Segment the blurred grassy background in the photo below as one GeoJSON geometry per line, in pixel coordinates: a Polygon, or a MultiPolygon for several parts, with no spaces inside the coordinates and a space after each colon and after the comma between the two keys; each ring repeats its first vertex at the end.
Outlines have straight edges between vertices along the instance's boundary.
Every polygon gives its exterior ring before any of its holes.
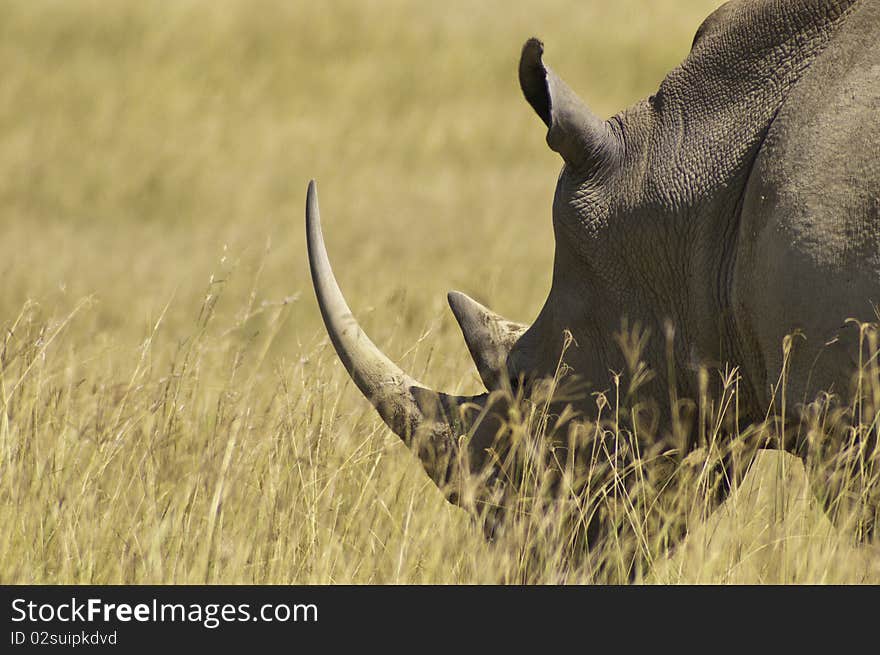
{"type": "MultiPolygon", "coordinates": [[[[424,381],[450,391],[480,388],[445,300],[446,290],[460,288],[514,320],[531,321],[549,289],[553,248],[549,209],[560,163],[544,142],[544,127],[519,92],[516,70],[520,47],[533,34],[545,40],[547,61],[604,116],[652,92],[666,72],[685,56],[696,28],[719,0],[473,2],[198,0],[132,2],[17,0],[0,3],[0,323],[4,328],[0,448],[6,473],[0,483],[0,582],[500,582],[519,579],[502,552],[488,547],[462,512],[447,505],[349,382],[326,340],[311,289],[304,242],[303,211],[307,180],[318,179],[329,253],[352,308],[377,343],[424,381]]],[[[671,579],[730,579],[705,572],[671,579]]]]}
{"type": "Polygon", "coordinates": [[[666,71],[686,54],[694,30],[718,1],[506,3],[352,2],[105,2],[82,0],[74,2],[5,2],[0,9],[0,218],[2,225],[3,316],[15,314],[26,298],[38,300],[47,311],[64,311],[85,294],[100,300],[87,319],[89,338],[137,341],[174,293],[165,329],[185,329],[209,278],[233,261],[251,271],[271,243],[258,295],[271,301],[302,293],[279,343],[292,352],[298,340],[311,340],[319,327],[308,280],[302,225],[305,185],[312,176],[319,182],[329,245],[350,301],[380,340],[399,312],[370,316],[369,309],[406,294],[412,302],[397,301],[408,329],[417,331],[437,316],[447,289],[462,288],[494,303],[499,311],[526,321],[536,314],[549,286],[552,245],[549,207],[560,162],[543,142],[543,127],[519,93],[516,69],[521,42],[533,34],[546,39],[549,61],[605,116],[653,90],[666,71]]]}

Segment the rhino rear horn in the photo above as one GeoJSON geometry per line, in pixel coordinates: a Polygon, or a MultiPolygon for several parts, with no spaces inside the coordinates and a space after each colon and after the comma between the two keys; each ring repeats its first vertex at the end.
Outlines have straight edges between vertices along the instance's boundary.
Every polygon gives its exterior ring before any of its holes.
{"type": "Polygon", "coordinates": [[[544,47],[540,40],[531,37],[523,46],[519,67],[520,84],[526,99],[548,127],[547,142],[551,149],[560,154],[567,164],[578,169],[593,169],[612,160],[617,151],[618,142],[607,123],[595,115],[587,106],[542,60],[544,47]]]}
{"type": "Polygon", "coordinates": [[[507,376],[507,358],[513,346],[524,332],[528,329],[527,325],[511,322],[498,315],[461,292],[452,291],[447,294],[448,302],[458,322],[471,355],[482,380],[488,391],[500,389],[507,376]]]}

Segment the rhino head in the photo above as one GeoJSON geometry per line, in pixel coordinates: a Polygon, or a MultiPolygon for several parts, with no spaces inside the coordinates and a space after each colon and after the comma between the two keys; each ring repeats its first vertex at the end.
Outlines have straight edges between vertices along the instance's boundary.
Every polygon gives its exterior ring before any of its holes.
{"type": "MultiPolygon", "coordinates": [[[[487,392],[473,397],[452,396],[430,389],[395,366],[369,339],[352,316],[331,270],[321,231],[316,186],[309,183],[306,215],[309,257],[316,294],[332,344],[359,389],[372,402],[387,425],[415,451],[430,477],[457,503],[465,479],[478,473],[484,483],[496,473],[488,454],[503,437],[512,397],[532,398],[542,382],[565,370],[586,383],[605,384],[611,370],[625,370],[627,361],[618,344],[622,319],[643,329],[649,394],[662,401],[674,394],[692,394],[696,367],[732,362],[740,365],[743,402],[756,416],[766,408],[766,375],[761,356],[736,309],[737,240],[748,180],[768,129],[793,86],[828,42],[853,3],[824,0],[741,0],[723,5],[698,29],[689,56],[662,81],[654,95],[603,121],[543,62],[544,44],[533,38],[524,44],[518,69],[523,95],[547,127],[546,141],[564,160],[552,206],[556,247],[551,292],[530,327],[506,320],[458,291],[447,297],[487,392]],[[684,372],[672,380],[674,369],[684,372]]],[[[596,402],[586,393],[564,401],[577,412],[589,415],[596,402]]]]}

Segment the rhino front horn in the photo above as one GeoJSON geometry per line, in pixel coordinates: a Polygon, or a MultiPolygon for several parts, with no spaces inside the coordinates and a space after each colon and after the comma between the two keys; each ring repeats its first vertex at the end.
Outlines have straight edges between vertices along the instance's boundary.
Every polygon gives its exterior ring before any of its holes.
{"type": "MultiPolygon", "coordinates": [[[[404,372],[379,350],[360,327],[344,298],[331,268],[322,232],[315,181],[310,181],[307,192],[306,215],[307,246],[312,279],[320,311],[331,341],[340,359],[358,388],[373,404],[384,421],[418,456],[431,479],[449,495],[454,492],[453,465],[458,454],[460,435],[468,433],[471,422],[488,406],[487,393],[480,396],[454,396],[436,392],[404,372]]],[[[482,455],[476,451],[471,459],[475,465],[481,463],[482,455]]]]}
{"type": "Polygon", "coordinates": [[[551,149],[560,154],[566,163],[576,169],[593,170],[614,160],[618,147],[617,139],[606,122],[595,115],[587,106],[542,60],[544,48],[540,40],[531,37],[523,46],[519,67],[519,80],[525,98],[548,127],[547,142],[551,149]]]}

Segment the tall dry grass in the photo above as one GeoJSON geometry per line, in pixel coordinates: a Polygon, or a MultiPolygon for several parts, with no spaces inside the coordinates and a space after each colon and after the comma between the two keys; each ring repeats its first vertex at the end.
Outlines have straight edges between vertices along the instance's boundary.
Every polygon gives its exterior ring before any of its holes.
{"type": "MultiPolygon", "coordinates": [[[[367,331],[402,365],[436,388],[471,393],[480,388],[443,297],[450,287],[469,291],[512,319],[533,319],[549,288],[553,244],[549,215],[558,161],[543,143],[543,130],[516,87],[518,47],[533,33],[545,38],[549,61],[604,115],[648,93],[689,48],[692,34],[716,0],[599,3],[415,2],[120,2],[41,0],[0,5],[0,275],[0,526],[0,583],[206,582],[309,583],[679,581],[857,581],[876,578],[864,553],[835,531],[803,490],[805,475],[786,458],[763,459],[761,473],[706,523],[717,479],[713,448],[659,470],[676,473],[674,492],[644,472],[644,444],[618,419],[628,402],[611,381],[597,422],[579,427],[580,438],[596,448],[594,473],[619,454],[628,458],[620,475],[546,505],[546,452],[523,459],[524,489],[503,533],[490,545],[467,514],[448,505],[349,382],[324,335],[309,283],[302,220],[306,180],[320,180],[328,244],[342,286],[367,331]],[[617,535],[571,566],[583,508],[602,508],[617,535]],[[665,549],[683,525],[693,534],[671,558],[665,549]]],[[[816,407],[812,435],[834,432],[857,453],[877,435],[876,358],[865,357],[863,397],[840,417],[816,407]]],[[[728,393],[696,400],[707,445],[725,440],[723,413],[736,405],[728,393]]],[[[861,492],[850,484],[872,477],[871,458],[850,457],[831,502],[861,492]]],[[[535,407],[510,420],[520,436],[554,429],[556,419],[535,407]]],[[[756,435],[776,430],[769,420],[756,435]]]]}

